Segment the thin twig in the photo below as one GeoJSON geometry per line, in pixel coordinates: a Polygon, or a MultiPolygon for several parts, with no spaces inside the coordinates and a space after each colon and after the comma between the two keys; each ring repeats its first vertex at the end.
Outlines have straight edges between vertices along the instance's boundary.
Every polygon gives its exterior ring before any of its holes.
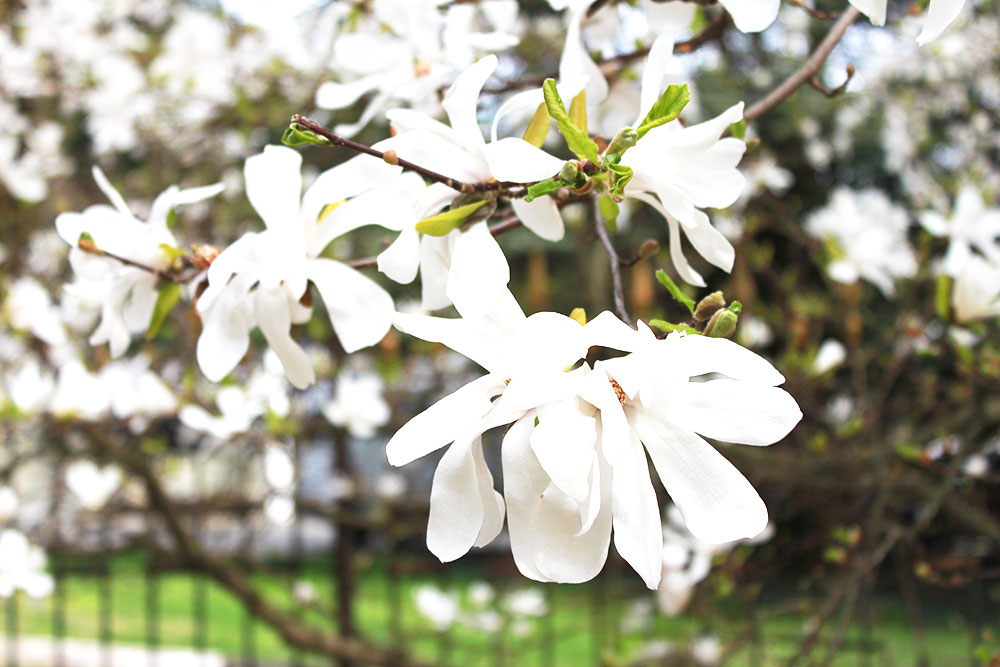
{"type": "Polygon", "coordinates": [[[521,198],[526,194],[526,188],[532,184],[501,181],[493,181],[474,183],[467,183],[441,174],[396,156],[394,151],[383,152],[366,145],[338,136],[311,119],[296,114],[291,117],[291,122],[327,139],[331,144],[357,152],[373,156],[417,173],[430,180],[441,183],[461,193],[476,193],[497,192],[509,197],[521,198]]]}
{"type": "Polygon", "coordinates": [[[594,205],[594,215],[596,232],[609,258],[613,284],[613,290],[616,313],[625,323],[631,325],[631,318],[626,307],[621,274],[620,259],[612,243],[606,228],[606,224],[596,205],[594,205]]]}
{"type": "Polygon", "coordinates": [[[816,49],[803,64],[776,88],[763,98],[754,104],[744,114],[745,121],[752,121],[772,110],[804,84],[814,77],[833,50],[841,40],[848,29],[861,14],[854,6],[849,6],[831,28],[829,32],[816,49]]]}

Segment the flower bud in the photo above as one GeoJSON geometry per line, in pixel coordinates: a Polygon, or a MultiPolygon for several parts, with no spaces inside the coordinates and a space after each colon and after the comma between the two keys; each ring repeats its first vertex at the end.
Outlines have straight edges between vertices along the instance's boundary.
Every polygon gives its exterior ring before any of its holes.
{"type": "Polygon", "coordinates": [[[718,310],[714,313],[703,331],[703,335],[710,337],[727,338],[734,333],[742,307],[739,301],[734,301],[728,308],[718,310]]]}
{"type": "Polygon", "coordinates": [[[641,259],[647,259],[656,255],[660,249],[660,243],[654,239],[647,239],[640,247],[638,254],[641,259]]]}
{"type": "Polygon", "coordinates": [[[719,310],[725,307],[725,300],[722,291],[716,291],[703,298],[697,305],[693,313],[695,321],[700,322],[704,322],[708,320],[719,310]]]}

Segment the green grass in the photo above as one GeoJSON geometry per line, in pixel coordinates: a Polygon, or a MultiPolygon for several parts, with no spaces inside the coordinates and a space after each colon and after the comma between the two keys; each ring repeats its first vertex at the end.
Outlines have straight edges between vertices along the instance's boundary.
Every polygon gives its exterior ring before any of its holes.
{"type": "MultiPolygon", "coordinates": [[[[473,581],[487,579],[498,589],[524,587],[531,582],[506,576],[490,577],[470,569],[454,568],[397,579],[398,616],[393,623],[389,592],[392,583],[384,568],[374,564],[358,579],[356,622],[364,635],[382,643],[397,642],[427,661],[457,664],[576,665],[595,664],[601,655],[615,663],[631,656],[645,641],[655,637],[683,647],[704,628],[704,620],[686,616],[670,619],[659,617],[639,634],[624,635],[614,630],[634,595],[624,595],[615,584],[544,586],[552,614],[531,623],[529,636],[518,639],[508,630],[497,636],[459,627],[439,636],[416,611],[413,601],[416,588],[429,583],[461,592],[473,581]]],[[[132,555],[116,557],[110,563],[111,633],[116,643],[145,644],[152,630],[160,646],[196,646],[200,636],[208,648],[239,660],[251,652],[267,663],[288,662],[293,654],[272,630],[248,618],[236,598],[212,581],[183,572],[164,572],[148,579],[144,560],[132,555]],[[147,602],[153,594],[158,611],[155,624],[147,614],[147,602]],[[199,594],[206,608],[206,619],[198,619],[195,610],[199,594]]],[[[90,573],[70,573],[62,577],[60,595],[41,601],[16,598],[17,628],[22,635],[52,635],[54,610],[60,608],[68,636],[87,639],[100,638],[101,581],[90,573]]],[[[898,602],[879,601],[877,621],[867,637],[878,646],[871,664],[913,665],[917,659],[917,644],[898,602]]],[[[801,615],[785,615],[768,620],[756,645],[736,655],[727,665],[776,665],[798,645],[805,621],[801,615]]],[[[960,617],[936,613],[925,632],[932,665],[968,664],[972,651],[969,630],[960,617]]],[[[273,603],[286,608],[294,607],[290,594],[292,577],[284,573],[255,577],[255,583],[273,603]]],[[[312,582],[323,606],[328,609],[333,592],[324,562],[309,562],[297,578],[312,582]]],[[[710,630],[724,639],[734,637],[743,627],[734,621],[715,622],[710,630]]],[[[303,621],[330,630],[329,614],[299,610],[303,621]]],[[[859,653],[849,649],[831,665],[857,665],[859,653]]],[[[861,638],[858,626],[847,632],[848,649],[861,638]]],[[[10,603],[0,603],[0,614],[6,623],[10,603]]]]}

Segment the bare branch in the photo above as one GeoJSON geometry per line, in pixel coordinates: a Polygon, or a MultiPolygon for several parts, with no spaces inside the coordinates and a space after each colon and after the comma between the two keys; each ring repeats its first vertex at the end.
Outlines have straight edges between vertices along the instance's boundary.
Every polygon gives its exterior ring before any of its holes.
{"type": "Polygon", "coordinates": [[[595,203],[593,207],[594,212],[596,232],[609,258],[613,284],[613,291],[616,313],[626,324],[632,326],[631,319],[626,307],[621,274],[621,261],[610,239],[605,222],[595,203]]]}
{"type": "Polygon", "coordinates": [[[850,6],[842,14],[816,49],[798,69],[769,94],[746,110],[744,117],[746,121],[753,121],[773,109],[803,85],[809,82],[814,77],[833,50],[843,37],[847,30],[861,14],[854,6],[850,6]]]}

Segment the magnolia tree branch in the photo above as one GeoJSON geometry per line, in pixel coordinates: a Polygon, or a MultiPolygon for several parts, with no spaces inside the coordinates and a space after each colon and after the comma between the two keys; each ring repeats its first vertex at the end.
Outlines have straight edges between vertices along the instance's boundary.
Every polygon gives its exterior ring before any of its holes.
{"type": "Polygon", "coordinates": [[[501,181],[494,181],[475,183],[467,183],[444,175],[421,166],[397,156],[393,150],[383,152],[366,145],[338,136],[311,119],[296,114],[291,117],[291,123],[295,124],[325,138],[333,145],[375,157],[417,173],[429,180],[441,183],[461,193],[476,193],[497,192],[505,196],[519,198],[525,196],[527,187],[533,183],[520,183],[501,181]]]}
{"type": "Polygon", "coordinates": [[[618,254],[613,245],[607,230],[606,223],[601,214],[598,207],[593,205],[596,232],[609,258],[611,272],[613,284],[613,292],[616,314],[627,324],[631,326],[632,322],[625,303],[623,284],[621,274],[621,262],[618,254]]]}
{"type": "Polygon", "coordinates": [[[810,82],[815,76],[832,51],[842,39],[847,30],[861,14],[854,6],[849,6],[831,28],[829,32],[816,49],[803,64],[776,88],[745,111],[744,119],[749,122],[757,119],[777,106],[802,86],[810,82]]]}
{"type": "Polygon", "coordinates": [[[118,461],[143,483],[149,504],[161,517],[182,559],[190,566],[206,573],[239,598],[248,612],[274,629],[289,645],[308,651],[366,665],[408,666],[417,667],[423,665],[401,651],[384,649],[358,638],[348,638],[320,631],[305,624],[301,618],[277,608],[255,589],[245,575],[230,562],[210,554],[185,527],[178,511],[162,487],[144,454],[130,449],[115,447],[104,434],[88,428],[89,439],[103,454],[118,461]]]}

